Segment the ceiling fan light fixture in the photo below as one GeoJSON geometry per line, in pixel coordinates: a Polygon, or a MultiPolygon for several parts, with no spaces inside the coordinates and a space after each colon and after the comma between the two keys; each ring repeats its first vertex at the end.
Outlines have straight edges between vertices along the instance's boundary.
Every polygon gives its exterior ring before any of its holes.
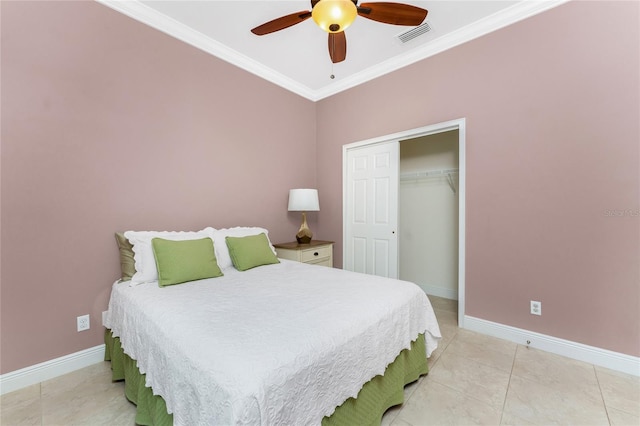
{"type": "Polygon", "coordinates": [[[335,33],[343,31],[354,21],[357,15],[357,6],[350,0],[321,0],[312,8],[312,18],[320,28],[329,33],[335,33]]]}

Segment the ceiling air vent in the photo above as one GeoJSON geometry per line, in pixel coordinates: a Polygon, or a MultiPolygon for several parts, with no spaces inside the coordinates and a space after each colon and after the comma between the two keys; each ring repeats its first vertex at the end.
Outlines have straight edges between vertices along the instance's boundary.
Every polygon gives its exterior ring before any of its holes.
{"type": "Polygon", "coordinates": [[[426,21],[420,25],[397,36],[397,37],[402,43],[406,43],[413,39],[430,31],[431,27],[427,21],[426,21]]]}

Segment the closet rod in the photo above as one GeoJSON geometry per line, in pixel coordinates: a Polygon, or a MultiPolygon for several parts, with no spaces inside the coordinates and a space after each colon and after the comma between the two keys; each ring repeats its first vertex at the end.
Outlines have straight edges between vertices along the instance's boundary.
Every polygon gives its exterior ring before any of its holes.
{"type": "Polygon", "coordinates": [[[451,169],[447,169],[433,170],[423,171],[404,173],[400,175],[400,181],[406,181],[422,179],[434,177],[446,177],[449,185],[454,193],[454,195],[457,191],[452,175],[457,174],[460,170],[457,168],[453,168],[451,169]]]}

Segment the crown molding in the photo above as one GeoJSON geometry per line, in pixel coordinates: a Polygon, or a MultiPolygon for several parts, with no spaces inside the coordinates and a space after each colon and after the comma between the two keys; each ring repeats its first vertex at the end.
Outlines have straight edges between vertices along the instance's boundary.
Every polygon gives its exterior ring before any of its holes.
{"type": "Polygon", "coordinates": [[[95,1],[138,21],[167,34],[168,35],[195,47],[234,65],[310,100],[315,100],[315,92],[306,86],[269,68],[254,60],[208,37],[200,32],[149,7],[137,0],[95,0],[95,1]]]}
{"type": "Polygon", "coordinates": [[[96,0],[97,2],[221,59],[277,85],[312,101],[318,101],[437,54],[472,40],[568,2],[570,0],[525,0],[465,27],[429,42],[422,47],[398,56],[345,78],[319,90],[314,90],[256,61],[145,5],[137,0],[122,1],[116,0],[96,0]]]}
{"type": "Polygon", "coordinates": [[[446,34],[427,43],[422,47],[390,59],[377,65],[350,76],[324,89],[315,92],[315,100],[319,100],[356,86],[425,59],[452,48],[548,10],[568,2],[570,0],[525,0],[503,10],[453,32],[446,34]]]}

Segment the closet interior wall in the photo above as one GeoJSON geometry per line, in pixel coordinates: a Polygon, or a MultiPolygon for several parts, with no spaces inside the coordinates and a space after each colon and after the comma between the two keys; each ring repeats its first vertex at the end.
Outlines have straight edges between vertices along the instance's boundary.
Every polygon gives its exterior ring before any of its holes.
{"type": "Polygon", "coordinates": [[[416,283],[428,294],[458,300],[458,173],[451,171],[458,169],[458,129],[400,142],[399,229],[399,278],[416,283]]]}

